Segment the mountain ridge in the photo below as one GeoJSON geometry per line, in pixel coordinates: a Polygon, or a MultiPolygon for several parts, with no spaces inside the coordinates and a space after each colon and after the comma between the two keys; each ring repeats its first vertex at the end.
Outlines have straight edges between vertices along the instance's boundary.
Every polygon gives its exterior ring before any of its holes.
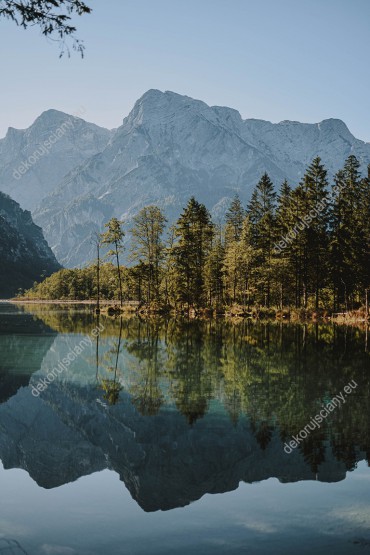
{"type": "Polygon", "coordinates": [[[27,129],[9,128],[4,138],[0,140],[0,191],[10,195],[26,209],[33,210],[44,197],[52,192],[67,172],[103,148],[111,135],[111,131],[99,127],[92,123],[85,122],[82,118],[53,109],[45,110],[27,129]],[[22,167],[26,170],[23,174],[22,167]]]}
{"type": "MultiPolygon", "coordinates": [[[[343,121],[332,117],[317,123],[302,123],[286,120],[276,123],[250,118],[245,120],[236,109],[219,106],[208,106],[205,102],[172,92],[150,89],[140,98],[118,128],[112,131],[91,128],[87,123],[91,141],[85,151],[79,153],[79,162],[66,164],[62,172],[58,165],[60,161],[53,151],[43,159],[47,166],[57,166],[63,175],[57,183],[47,184],[44,191],[37,189],[37,201],[33,198],[31,207],[35,222],[43,228],[46,237],[59,261],[66,267],[81,266],[95,258],[90,238],[92,233],[100,232],[108,219],[114,216],[126,221],[126,228],[130,227],[133,217],[144,205],[155,204],[163,209],[170,224],[177,217],[191,195],[205,204],[217,221],[222,219],[232,197],[238,192],[244,204],[248,201],[252,191],[262,174],[267,171],[278,188],[286,177],[293,187],[303,176],[305,169],[315,156],[320,156],[327,168],[330,179],[342,167],[346,158],[354,153],[361,162],[363,171],[370,162],[370,144],[355,138],[343,121]]],[[[0,191],[2,188],[2,146],[0,140],[0,191]]],[[[21,195],[24,205],[31,201],[17,190],[16,201],[21,195]]],[[[47,111],[47,119],[55,117],[55,110],[47,111]]],[[[35,186],[30,182],[28,188],[33,191],[35,186]]],[[[45,169],[46,174],[51,171],[50,167],[45,169]]]]}

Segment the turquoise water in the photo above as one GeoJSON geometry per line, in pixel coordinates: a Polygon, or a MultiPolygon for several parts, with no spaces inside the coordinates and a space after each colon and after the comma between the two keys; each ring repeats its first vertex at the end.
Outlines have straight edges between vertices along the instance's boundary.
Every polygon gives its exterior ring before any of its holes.
{"type": "Polygon", "coordinates": [[[370,451],[370,364],[365,331],[329,326],[211,322],[114,320],[97,319],[87,308],[19,307],[3,303],[0,310],[0,553],[59,554],[227,554],[364,553],[370,549],[370,474],[368,466],[370,451]],[[307,424],[336,397],[337,403],[318,426],[308,430],[307,424]],[[309,433],[289,454],[284,448],[305,426],[309,433]],[[345,393],[348,383],[357,386],[345,393]]]}

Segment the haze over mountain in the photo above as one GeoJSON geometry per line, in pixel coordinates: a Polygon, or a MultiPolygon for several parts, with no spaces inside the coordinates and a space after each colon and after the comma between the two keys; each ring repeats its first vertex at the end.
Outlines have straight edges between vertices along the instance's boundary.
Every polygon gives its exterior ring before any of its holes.
{"type": "Polygon", "coordinates": [[[22,130],[9,128],[5,138],[0,139],[0,190],[8,194],[25,208],[32,211],[43,198],[53,191],[67,172],[103,149],[111,135],[110,131],[87,122],[80,118],[52,109],[42,113],[28,129],[22,130]],[[21,167],[26,171],[23,175],[21,167]]]}
{"type": "MultiPolygon", "coordinates": [[[[95,257],[90,238],[92,232],[101,230],[105,222],[112,216],[125,220],[128,228],[133,217],[143,206],[154,203],[163,208],[170,222],[179,214],[192,194],[210,209],[216,221],[222,218],[232,197],[238,192],[244,203],[248,200],[253,189],[263,172],[267,171],[278,188],[285,177],[294,187],[302,176],[306,167],[315,156],[319,155],[332,175],[339,169],[350,154],[356,154],[364,169],[370,162],[370,144],[355,138],[341,120],[330,119],[314,124],[285,121],[275,124],[263,120],[249,119],[243,120],[237,111],[226,107],[210,107],[203,102],[168,91],[149,90],[137,102],[120,127],[112,132],[82,121],[69,132],[16,183],[13,196],[32,208],[35,220],[43,229],[46,237],[58,259],[64,266],[82,265],[95,257]]],[[[14,140],[10,148],[10,139],[20,133],[27,135],[27,154],[46,135],[38,132],[37,120],[27,131],[18,132],[14,130],[0,144],[0,189],[9,190],[12,186],[8,180],[15,166],[11,160],[24,160],[23,142],[14,140]]],[[[39,117],[48,119],[48,132],[60,123],[59,112],[49,111],[39,117]]]]}

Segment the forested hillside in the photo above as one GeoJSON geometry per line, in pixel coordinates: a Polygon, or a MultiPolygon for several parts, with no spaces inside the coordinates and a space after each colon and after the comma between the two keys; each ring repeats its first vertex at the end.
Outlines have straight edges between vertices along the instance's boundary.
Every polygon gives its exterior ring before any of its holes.
{"type": "MultiPolygon", "coordinates": [[[[282,182],[278,195],[267,172],[262,175],[247,206],[243,206],[237,195],[227,210],[225,225],[213,221],[207,208],[192,197],[175,224],[166,231],[166,219],[160,208],[153,206],[143,208],[133,221],[130,236],[132,266],[119,267],[119,257],[123,250],[123,223],[114,218],[107,224],[108,231],[100,237],[97,246],[103,243],[112,245],[111,256],[116,265],[106,261],[100,268],[100,291],[102,298],[119,298],[120,270],[122,280],[122,299],[156,303],[177,308],[192,307],[211,307],[216,309],[237,304],[249,308],[253,306],[323,309],[354,309],[365,303],[365,291],[370,287],[370,168],[367,176],[360,175],[359,162],[352,154],[330,184],[325,168],[318,157],[310,164],[298,185],[282,182]]],[[[97,264],[84,269],[62,270],[26,293],[32,298],[64,298],[77,299],[94,298],[97,294],[97,264]]]]}

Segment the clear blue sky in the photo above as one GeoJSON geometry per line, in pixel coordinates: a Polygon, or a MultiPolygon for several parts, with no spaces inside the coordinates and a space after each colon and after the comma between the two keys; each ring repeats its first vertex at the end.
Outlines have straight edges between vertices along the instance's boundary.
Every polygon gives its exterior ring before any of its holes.
{"type": "Polygon", "coordinates": [[[52,107],[72,114],[84,105],[84,118],[110,128],[118,126],[140,96],[150,88],[173,91],[201,99],[210,104],[225,105],[238,109],[244,118],[250,117],[266,119],[275,122],[288,119],[314,123],[330,117],[342,118],[357,138],[370,141],[370,0],[86,0],[94,9],[93,15],[78,19],[78,36],[86,42],[86,57],[82,60],[74,52],[71,58],[58,59],[58,46],[47,40],[35,29],[24,31],[5,21],[0,21],[0,72],[1,76],[0,137],[4,136],[8,126],[25,128],[44,110],[52,107]]]}

